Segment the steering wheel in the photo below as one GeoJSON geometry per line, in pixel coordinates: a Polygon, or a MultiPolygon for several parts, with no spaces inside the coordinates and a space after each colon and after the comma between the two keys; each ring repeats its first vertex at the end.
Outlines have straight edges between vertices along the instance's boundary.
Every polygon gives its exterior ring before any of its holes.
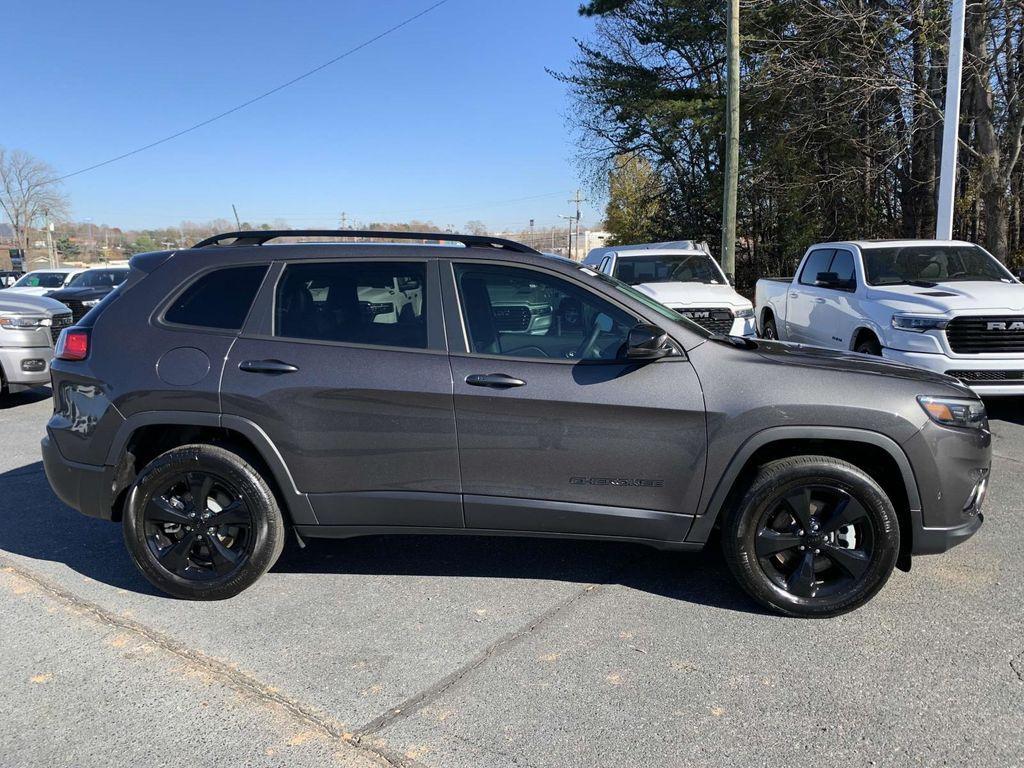
{"type": "Polygon", "coordinates": [[[586,338],[574,351],[567,354],[567,358],[579,360],[586,359],[591,352],[601,332],[611,330],[612,320],[606,315],[598,312],[595,316],[592,327],[586,338]]]}

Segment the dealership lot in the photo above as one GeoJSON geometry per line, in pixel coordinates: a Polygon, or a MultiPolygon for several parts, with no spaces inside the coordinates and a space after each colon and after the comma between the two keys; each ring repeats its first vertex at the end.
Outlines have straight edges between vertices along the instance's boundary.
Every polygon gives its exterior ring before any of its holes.
{"type": "Polygon", "coordinates": [[[986,524],[976,538],[943,556],[916,560],[912,574],[897,573],[874,600],[855,613],[828,621],[793,620],[765,614],[736,587],[715,550],[692,556],[610,544],[475,538],[379,538],[312,542],[304,552],[292,547],[260,583],[227,603],[189,603],[160,596],[137,573],[122,545],[119,526],[82,517],[54,499],[43,474],[37,446],[50,408],[47,390],[9,397],[0,410],[0,612],[3,622],[0,764],[7,766],[177,765],[231,760],[246,765],[547,766],[781,764],[810,759],[824,765],[1009,765],[1019,763],[1024,729],[1024,532],[1024,407],[994,401],[995,460],[986,524]]]}

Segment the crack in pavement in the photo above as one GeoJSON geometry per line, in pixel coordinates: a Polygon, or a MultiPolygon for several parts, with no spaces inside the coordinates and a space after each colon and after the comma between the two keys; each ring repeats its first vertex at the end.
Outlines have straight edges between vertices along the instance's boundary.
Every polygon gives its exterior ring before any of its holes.
{"type": "Polygon", "coordinates": [[[0,570],[30,583],[54,599],[86,615],[98,623],[123,632],[132,633],[164,651],[180,658],[189,666],[219,679],[231,688],[265,704],[276,705],[304,725],[311,727],[355,750],[366,752],[396,768],[426,768],[421,763],[394,752],[381,741],[358,739],[338,727],[335,723],[313,707],[282,694],[270,686],[222,661],[190,647],[139,622],[114,613],[65,589],[30,571],[0,557],[0,570]]]}
{"type": "Polygon", "coordinates": [[[1024,652],[1022,652],[1010,660],[1010,667],[1016,674],[1020,681],[1024,682],[1024,652]]]}
{"type": "Polygon", "coordinates": [[[585,596],[600,589],[601,584],[589,584],[533,618],[522,626],[502,636],[487,646],[471,660],[440,680],[410,697],[398,705],[386,711],[354,732],[353,741],[359,743],[368,736],[375,734],[399,720],[415,713],[444,694],[463,679],[490,659],[506,650],[585,596]]]}

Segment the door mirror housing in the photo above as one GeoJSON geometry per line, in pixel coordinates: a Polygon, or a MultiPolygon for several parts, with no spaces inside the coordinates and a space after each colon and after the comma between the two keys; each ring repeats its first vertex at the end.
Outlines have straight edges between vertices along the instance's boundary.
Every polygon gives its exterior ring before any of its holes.
{"type": "Polygon", "coordinates": [[[629,332],[626,345],[626,358],[630,360],[654,360],[674,354],[675,350],[666,332],[655,324],[641,323],[632,328],[629,332]]]}
{"type": "Polygon", "coordinates": [[[833,272],[818,272],[815,281],[815,286],[825,288],[837,288],[841,287],[842,283],[837,273],[833,272]]]}

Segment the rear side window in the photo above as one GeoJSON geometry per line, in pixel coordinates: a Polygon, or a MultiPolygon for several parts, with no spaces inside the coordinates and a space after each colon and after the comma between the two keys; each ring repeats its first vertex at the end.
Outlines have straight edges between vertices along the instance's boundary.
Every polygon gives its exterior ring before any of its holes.
{"type": "Polygon", "coordinates": [[[818,275],[821,273],[828,272],[834,251],[833,249],[820,249],[812,252],[807,259],[801,274],[799,282],[804,285],[814,285],[818,275]]]}
{"type": "Polygon", "coordinates": [[[267,269],[266,265],[224,268],[208,273],[194,282],[176,298],[164,315],[165,322],[185,325],[237,331],[241,329],[267,269]]]}
{"type": "Polygon", "coordinates": [[[346,262],[293,264],[286,268],[276,290],[274,334],[279,337],[420,349],[427,348],[426,309],[426,267],[424,262],[346,262]]]}

